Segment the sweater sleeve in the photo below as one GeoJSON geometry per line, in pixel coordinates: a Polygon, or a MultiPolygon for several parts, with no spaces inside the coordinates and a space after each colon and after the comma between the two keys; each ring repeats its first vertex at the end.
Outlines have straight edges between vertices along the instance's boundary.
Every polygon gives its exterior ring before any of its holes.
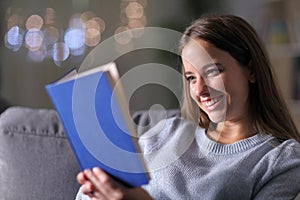
{"type": "Polygon", "coordinates": [[[300,147],[299,143],[293,140],[290,140],[284,144],[278,153],[276,159],[273,164],[273,170],[272,174],[270,178],[260,189],[253,199],[258,200],[264,200],[295,199],[300,192],[300,147]]]}
{"type": "Polygon", "coordinates": [[[76,196],[75,200],[90,200],[90,198],[86,195],[84,195],[81,191],[81,187],[78,191],[78,192],[76,196]]]}

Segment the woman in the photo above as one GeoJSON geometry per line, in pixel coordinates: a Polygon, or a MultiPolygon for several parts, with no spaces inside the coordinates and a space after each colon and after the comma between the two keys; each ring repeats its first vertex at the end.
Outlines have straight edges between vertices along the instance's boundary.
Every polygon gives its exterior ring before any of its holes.
{"type": "Polygon", "coordinates": [[[236,16],[228,15],[202,17],[193,23],[186,29],[180,42],[180,48],[182,57],[184,89],[183,118],[171,118],[160,123],[149,131],[140,141],[152,178],[149,184],[140,188],[128,189],[119,184],[98,168],[79,173],[77,177],[78,181],[82,185],[81,192],[95,199],[293,199],[300,191],[300,136],[274,81],[271,66],[265,50],[253,28],[244,20],[236,16]]]}

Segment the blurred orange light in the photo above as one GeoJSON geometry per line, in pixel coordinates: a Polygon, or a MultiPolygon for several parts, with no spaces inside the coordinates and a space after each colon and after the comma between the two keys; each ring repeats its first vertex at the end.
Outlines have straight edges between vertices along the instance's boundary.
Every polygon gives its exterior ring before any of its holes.
{"type": "Polygon", "coordinates": [[[136,2],[130,2],[126,8],[125,12],[127,17],[130,19],[137,19],[141,18],[144,14],[144,9],[142,5],[140,3],[136,2]]]}
{"type": "Polygon", "coordinates": [[[26,21],[26,26],[27,30],[33,29],[33,28],[37,29],[41,29],[43,25],[44,22],[43,21],[42,17],[41,17],[38,15],[31,15],[26,21]]]}
{"type": "Polygon", "coordinates": [[[99,30],[91,28],[89,29],[87,29],[85,35],[85,43],[86,45],[91,47],[95,46],[100,42],[101,38],[101,36],[99,30]]]}
{"type": "Polygon", "coordinates": [[[94,29],[99,31],[100,33],[100,25],[96,22],[98,21],[96,21],[92,19],[93,20],[88,20],[85,24],[85,28],[88,29],[94,29]]]}
{"type": "Polygon", "coordinates": [[[92,20],[97,22],[99,24],[100,28],[100,33],[103,33],[106,27],[105,26],[105,22],[102,18],[98,17],[93,17],[92,20]]]}

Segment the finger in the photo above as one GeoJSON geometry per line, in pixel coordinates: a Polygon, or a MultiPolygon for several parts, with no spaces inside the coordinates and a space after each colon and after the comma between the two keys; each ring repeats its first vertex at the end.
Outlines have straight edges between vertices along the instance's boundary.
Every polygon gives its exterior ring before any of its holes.
{"type": "Polygon", "coordinates": [[[87,182],[80,187],[82,188],[80,188],[82,193],[88,195],[93,192],[93,185],[89,182],[87,182]]]}
{"type": "Polygon", "coordinates": [[[80,189],[82,193],[90,197],[90,199],[95,199],[95,198],[99,200],[99,199],[106,200],[106,199],[105,195],[100,192],[96,191],[94,187],[90,181],[86,181],[86,182],[80,189]]]}
{"type": "Polygon", "coordinates": [[[92,171],[98,177],[99,181],[102,185],[102,193],[107,194],[109,194],[109,197],[113,197],[119,199],[120,199],[124,196],[123,191],[122,185],[113,180],[109,175],[99,168],[98,167],[94,167],[92,171]]]}
{"type": "Polygon", "coordinates": [[[89,170],[84,170],[85,174],[87,177],[91,182],[96,189],[96,191],[100,193],[100,194],[104,194],[107,198],[120,198],[123,196],[120,188],[117,188],[115,183],[105,172],[98,168],[94,168],[93,171],[89,170]]]}
{"type": "Polygon", "coordinates": [[[82,172],[80,172],[78,173],[76,178],[78,183],[80,184],[84,184],[87,180],[87,179],[84,173],[82,172]]]}

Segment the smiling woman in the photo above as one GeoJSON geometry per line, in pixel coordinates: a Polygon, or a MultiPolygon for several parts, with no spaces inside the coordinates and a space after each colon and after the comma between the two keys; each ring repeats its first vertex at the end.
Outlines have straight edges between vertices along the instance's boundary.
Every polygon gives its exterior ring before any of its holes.
{"type": "Polygon", "coordinates": [[[77,199],[136,199],[228,199],[239,200],[294,199],[300,191],[300,137],[274,81],[272,70],[268,57],[255,31],[246,21],[239,17],[231,15],[217,15],[204,17],[192,23],[185,31],[180,41],[184,90],[184,97],[182,117],[174,117],[160,122],[141,136],[139,141],[151,178],[150,183],[139,188],[127,188],[111,178],[99,168],[80,172],[77,177],[78,181],[82,186],[77,199]]]}
{"type": "MultiPolygon", "coordinates": [[[[187,61],[197,72],[201,65],[200,61],[205,62],[216,62],[220,63],[224,72],[220,72],[219,81],[224,84],[224,88],[220,90],[225,96],[227,107],[227,111],[224,115],[224,119],[230,119],[231,106],[237,107],[236,111],[241,113],[251,125],[251,132],[262,132],[271,133],[275,136],[283,140],[293,138],[299,142],[300,138],[299,134],[292,119],[285,103],[279,91],[277,84],[274,80],[273,70],[265,49],[255,31],[247,22],[240,18],[229,16],[225,16],[221,18],[215,17],[210,17],[197,20],[186,30],[180,43],[183,57],[183,71],[185,71],[187,66],[187,61]],[[233,86],[237,92],[232,93],[240,95],[236,98],[227,94],[233,86]],[[202,55],[201,60],[198,55],[202,55]]],[[[211,119],[208,113],[201,109],[199,111],[197,103],[191,99],[190,91],[192,88],[189,82],[184,81],[185,93],[184,114],[190,119],[198,123],[204,128],[208,128],[210,123],[215,121],[211,119]]],[[[205,80],[210,82],[210,79],[205,80]]]]}
{"type": "MultiPolygon", "coordinates": [[[[203,40],[197,39],[196,40],[187,44],[182,50],[183,70],[187,80],[188,88],[191,97],[202,111],[207,114],[212,123],[218,124],[218,132],[222,132],[221,128],[225,128],[223,121],[230,122],[240,122],[242,131],[234,138],[228,141],[222,141],[220,137],[217,141],[223,143],[231,143],[251,136],[257,132],[256,128],[249,129],[251,126],[251,118],[248,113],[248,105],[249,83],[255,83],[255,78],[248,66],[243,66],[236,61],[230,54],[217,48],[213,45],[203,40]],[[198,56],[195,55],[196,52],[198,56]]],[[[217,139],[217,136],[212,137],[217,139]]],[[[218,137],[222,136],[221,133],[218,137]]],[[[226,137],[227,140],[230,138],[226,137]]]]}

